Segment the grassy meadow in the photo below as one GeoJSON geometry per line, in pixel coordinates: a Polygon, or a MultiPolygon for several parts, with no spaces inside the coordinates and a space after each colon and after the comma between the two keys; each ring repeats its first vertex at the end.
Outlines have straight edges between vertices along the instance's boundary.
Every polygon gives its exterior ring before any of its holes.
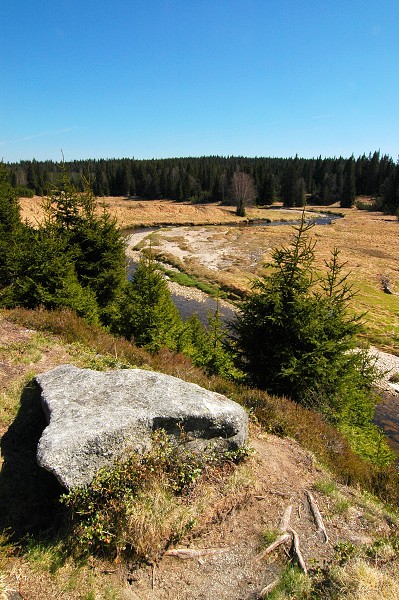
{"type": "MultiPolygon", "coordinates": [[[[236,217],[234,207],[211,204],[200,205],[164,200],[140,200],[115,197],[99,198],[123,230],[142,226],[155,227],[162,224],[165,228],[148,238],[155,251],[187,273],[193,275],[205,284],[210,283],[228,291],[243,292],[249,289],[254,276],[263,274],[262,264],[270,260],[272,249],[288,242],[293,232],[289,222],[298,218],[298,210],[281,212],[278,205],[272,208],[256,207],[248,208],[246,217],[236,217]],[[252,219],[287,220],[287,226],[249,227],[245,224],[252,219]],[[171,246],[167,229],[174,225],[186,225],[173,235],[175,243],[171,246]],[[197,240],[203,238],[202,246],[195,242],[193,233],[200,230],[197,240]],[[219,251],[223,251],[223,261],[219,262],[215,259],[219,251]],[[222,228],[212,227],[213,223],[227,226],[222,228]],[[228,226],[233,223],[243,226],[228,226]]],[[[315,242],[316,262],[322,270],[334,247],[340,249],[340,257],[350,275],[350,279],[358,293],[353,301],[353,311],[364,314],[367,339],[381,349],[399,355],[399,222],[396,217],[352,208],[328,207],[328,211],[345,216],[329,225],[315,226],[312,233],[315,242]],[[388,277],[395,294],[391,295],[382,292],[381,277],[388,277]]],[[[41,197],[21,199],[21,216],[33,224],[42,220],[41,197]]],[[[311,211],[324,213],[326,207],[311,207],[311,211]]],[[[143,241],[140,248],[147,244],[143,241]]]]}

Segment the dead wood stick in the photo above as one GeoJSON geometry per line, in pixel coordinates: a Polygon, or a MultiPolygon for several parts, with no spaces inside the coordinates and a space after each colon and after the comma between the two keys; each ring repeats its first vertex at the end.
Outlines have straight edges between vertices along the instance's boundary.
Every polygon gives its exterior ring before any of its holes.
{"type": "Polygon", "coordinates": [[[307,573],[307,568],[302,554],[300,548],[299,537],[297,533],[294,529],[290,528],[289,530],[292,534],[293,538],[293,543],[294,551],[296,555],[298,562],[299,565],[306,575],[307,573]]]}
{"type": "Polygon", "coordinates": [[[167,550],[164,554],[164,556],[168,556],[177,557],[183,559],[197,558],[203,556],[224,552],[229,550],[229,548],[210,548],[208,549],[173,549],[167,550]]]}
{"type": "Polygon", "coordinates": [[[258,595],[259,600],[262,600],[267,597],[268,594],[274,590],[277,586],[279,582],[279,580],[277,579],[275,580],[266,586],[260,591],[259,596],[258,595]]]}
{"type": "Polygon", "coordinates": [[[291,535],[286,532],[281,535],[272,543],[264,550],[260,556],[258,556],[257,560],[261,560],[262,559],[268,554],[286,542],[291,539],[291,535]]]}
{"type": "Polygon", "coordinates": [[[310,492],[306,490],[306,494],[308,498],[311,510],[313,515],[319,531],[323,532],[326,544],[329,540],[320,511],[315,500],[310,492]]]}
{"type": "Polygon", "coordinates": [[[287,532],[289,525],[291,517],[293,506],[294,505],[289,505],[285,510],[282,516],[279,527],[279,532],[283,533],[287,532]]]}

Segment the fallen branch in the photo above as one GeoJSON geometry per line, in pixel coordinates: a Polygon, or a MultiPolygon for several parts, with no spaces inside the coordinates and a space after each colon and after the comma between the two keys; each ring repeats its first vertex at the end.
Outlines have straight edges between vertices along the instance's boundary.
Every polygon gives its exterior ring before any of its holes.
{"type": "Polygon", "coordinates": [[[169,556],[176,557],[182,559],[194,559],[202,556],[211,555],[224,552],[229,550],[229,548],[211,548],[207,549],[173,549],[167,550],[164,554],[164,556],[169,556]]]}
{"type": "Polygon", "coordinates": [[[283,533],[287,532],[289,525],[293,507],[293,505],[289,505],[285,510],[281,519],[279,529],[281,533],[283,533]]]}
{"type": "Polygon", "coordinates": [[[326,544],[329,540],[323,521],[322,517],[315,500],[310,492],[306,490],[305,492],[308,498],[311,510],[313,515],[319,531],[323,532],[326,544]]]}
{"type": "Polygon", "coordinates": [[[261,560],[262,559],[268,554],[273,551],[281,545],[285,543],[290,540],[291,540],[291,535],[286,532],[280,536],[264,550],[257,560],[261,560]]]}
{"type": "Polygon", "coordinates": [[[302,554],[300,548],[299,537],[297,533],[294,529],[290,528],[289,530],[292,534],[293,538],[293,546],[298,562],[299,565],[304,572],[306,575],[307,573],[307,568],[302,554]]]}
{"type": "Polygon", "coordinates": [[[275,580],[262,589],[258,596],[259,600],[262,600],[267,597],[268,594],[274,590],[277,586],[279,582],[279,580],[277,579],[275,580]]]}

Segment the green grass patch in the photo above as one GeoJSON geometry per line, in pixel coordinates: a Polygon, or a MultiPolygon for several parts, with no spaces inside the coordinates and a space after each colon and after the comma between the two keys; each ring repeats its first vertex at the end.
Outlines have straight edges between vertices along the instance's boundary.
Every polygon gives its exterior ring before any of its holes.
{"type": "Polygon", "coordinates": [[[364,313],[365,336],[371,344],[375,345],[382,349],[399,356],[399,301],[398,296],[384,293],[377,285],[369,282],[356,280],[355,288],[359,291],[353,301],[354,309],[358,312],[364,313]]]}
{"type": "Polygon", "coordinates": [[[193,287],[213,297],[227,298],[227,294],[216,287],[208,283],[201,281],[192,275],[190,275],[182,271],[178,270],[177,271],[168,269],[162,265],[160,265],[161,270],[168,276],[170,280],[182,286],[189,287],[193,287]]]}
{"type": "Polygon", "coordinates": [[[11,381],[9,385],[4,388],[0,391],[0,425],[5,428],[12,422],[16,415],[19,407],[21,395],[24,388],[34,375],[31,371],[23,376],[11,381]]]}
{"type": "Polygon", "coordinates": [[[310,595],[312,587],[312,582],[310,577],[301,571],[298,567],[294,566],[288,565],[284,571],[276,587],[269,592],[266,597],[271,600],[288,600],[292,599],[299,600],[304,600],[310,598],[310,595]]]}
{"type": "Polygon", "coordinates": [[[322,479],[317,481],[313,484],[314,489],[327,496],[333,497],[338,491],[337,483],[331,480],[322,479]]]}

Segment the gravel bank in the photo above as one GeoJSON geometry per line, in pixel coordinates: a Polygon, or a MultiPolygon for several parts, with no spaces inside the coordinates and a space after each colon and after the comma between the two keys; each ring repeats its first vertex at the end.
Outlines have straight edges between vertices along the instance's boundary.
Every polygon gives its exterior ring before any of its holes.
{"type": "Polygon", "coordinates": [[[399,373],[399,357],[379,350],[375,347],[370,347],[370,353],[376,360],[376,367],[382,375],[382,378],[379,387],[384,390],[394,394],[399,394],[399,384],[390,383],[389,379],[393,374],[399,373]]]}

